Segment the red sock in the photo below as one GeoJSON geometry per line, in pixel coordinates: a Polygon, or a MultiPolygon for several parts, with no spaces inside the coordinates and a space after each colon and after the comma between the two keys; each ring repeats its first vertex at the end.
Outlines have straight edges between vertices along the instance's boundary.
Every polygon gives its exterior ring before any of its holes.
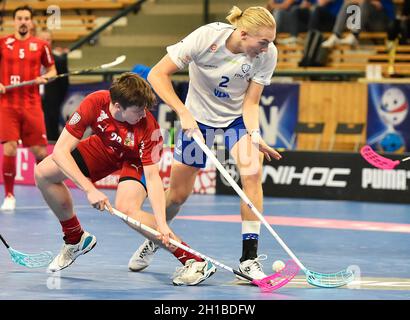
{"type": "Polygon", "coordinates": [[[3,155],[3,166],[2,170],[5,189],[5,193],[6,197],[8,194],[14,195],[14,184],[16,172],[16,157],[14,156],[9,156],[3,155]]]}
{"type": "Polygon", "coordinates": [[[81,237],[84,232],[76,215],[74,215],[71,219],[64,221],[60,221],[64,235],[64,240],[66,244],[76,244],[80,241],[81,237]]]}
{"type": "MultiPolygon", "coordinates": [[[[186,261],[192,259],[194,259],[199,262],[204,261],[203,259],[188,252],[180,248],[176,248],[178,249],[172,254],[184,265],[185,265],[186,261]]],[[[182,244],[188,247],[190,247],[184,242],[182,242],[182,244]]]]}

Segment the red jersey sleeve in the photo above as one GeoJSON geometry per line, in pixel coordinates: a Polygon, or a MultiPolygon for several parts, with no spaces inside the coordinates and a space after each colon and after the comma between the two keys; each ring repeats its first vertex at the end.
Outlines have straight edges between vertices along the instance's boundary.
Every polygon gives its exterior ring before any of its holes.
{"type": "Polygon", "coordinates": [[[47,68],[55,64],[54,59],[50,46],[46,43],[44,43],[42,49],[41,60],[41,64],[45,67],[47,68]]]}
{"type": "Polygon", "coordinates": [[[151,113],[147,111],[147,126],[142,140],[139,145],[139,152],[142,165],[151,165],[159,162],[161,158],[163,147],[163,138],[160,129],[159,125],[154,117],[151,113]]]}
{"type": "Polygon", "coordinates": [[[67,122],[65,126],[66,130],[71,134],[78,139],[82,138],[87,127],[91,126],[96,117],[95,113],[97,109],[99,109],[104,100],[102,96],[101,97],[101,92],[97,91],[86,96],[77,109],[71,116],[67,122]]]}

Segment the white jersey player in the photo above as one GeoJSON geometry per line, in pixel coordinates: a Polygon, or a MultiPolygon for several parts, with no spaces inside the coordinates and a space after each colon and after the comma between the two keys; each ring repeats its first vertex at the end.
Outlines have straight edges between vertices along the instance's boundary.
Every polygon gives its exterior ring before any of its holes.
{"type": "Polygon", "coordinates": [[[181,69],[189,65],[190,85],[185,105],[193,116],[196,121],[211,126],[220,128],[227,126],[242,115],[243,103],[250,81],[263,85],[269,85],[277,59],[277,50],[272,42],[266,42],[267,48],[263,54],[251,53],[252,56],[242,53],[232,53],[226,46],[226,41],[236,29],[231,25],[217,22],[200,27],[180,42],[167,48],[169,58],[181,69]]]}
{"type": "MultiPolygon", "coordinates": [[[[167,221],[171,220],[191,193],[199,169],[205,167],[206,156],[192,138],[193,131],[202,134],[208,146],[212,145],[216,131],[224,134],[225,147],[229,150],[240,172],[243,190],[258,210],[262,212],[263,202],[263,193],[261,181],[263,155],[270,161],[271,157],[279,160],[281,155],[264,142],[259,133],[259,102],[264,86],[269,85],[277,60],[277,50],[273,43],[276,36],[276,23],[269,11],[262,7],[250,7],[242,12],[239,8],[233,7],[227,19],[231,24],[213,23],[200,27],[178,43],[167,48],[168,54],[153,68],[148,76],[148,80],[159,96],[178,114],[183,131],[179,133],[176,141],[169,188],[166,193],[167,201],[167,221]],[[172,86],[171,75],[189,65],[190,83],[185,105],[177,96],[172,86]]],[[[260,224],[258,219],[243,202],[241,207],[243,248],[239,267],[240,271],[255,279],[265,278],[257,253],[260,224]]],[[[141,271],[149,265],[157,246],[147,239],[130,259],[129,268],[134,271],[141,271]]]]}

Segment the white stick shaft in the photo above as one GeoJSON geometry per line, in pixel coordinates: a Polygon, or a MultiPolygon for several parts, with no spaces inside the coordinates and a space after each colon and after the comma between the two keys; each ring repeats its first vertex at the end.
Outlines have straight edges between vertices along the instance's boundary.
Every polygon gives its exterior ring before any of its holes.
{"type": "MultiPolygon", "coordinates": [[[[233,272],[233,269],[231,267],[227,266],[222,263],[211,258],[191,248],[186,246],[179,242],[174,240],[175,239],[170,239],[170,243],[175,246],[180,248],[190,253],[200,257],[205,260],[209,261],[214,264],[231,272],[233,272]]],[[[151,228],[132,218],[128,216],[114,208],[113,209],[113,213],[120,218],[125,221],[134,225],[151,234],[155,236],[162,235],[156,230],[151,228]]]]}
{"type": "Polygon", "coordinates": [[[403,162],[410,160],[410,157],[407,157],[401,160],[403,162]]]}
{"type": "MultiPolygon", "coordinates": [[[[87,69],[79,70],[62,74],[57,75],[53,77],[49,78],[49,82],[50,82],[58,78],[64,77],[72,75],[76,75],[89,72],[98,70],[99,69],[106,69],[118,65],[122,63],[126,60],[126,57],[127,56],[123,55],[118,57],[113,61],[109,63],[105,64],[95,67],[87,69]]],[[[5,86],[6,90],[8,90],[20,87],[32,85],[36,83],[34,79],[32,80],[26,81],[16,84],[5,86]]]]}
{"type": "Polygon", "coordinates": [[[100,66],[101,69],[105,69],[110,68],[114,66],[118,65],[122,63],[126,60],[126,56],[124,55],[117,57],[115,60],[109,63],[104,64],[100,66]]]}
{"type": "Polygon", "coordinates": [[[222,165],[217,159],[210,149],[208,148],[196,134],[192,134],[194,139],[200,147],[205,153],[213,162],[221,173],[246,204],[264,225],[275,238],[279,243],[282,247],[304,272],[306,269],[304,266],[277,234],[266,220],[262,215],[255,207],[246,195],[222,165]]]}
{"type": "Polygon", "coordinates": [[[16,84],[5,86],[6,90],[20,87],[31,85],[35,84],[35,80],[28,80],[30,81],[26,81],[16,84]]]}

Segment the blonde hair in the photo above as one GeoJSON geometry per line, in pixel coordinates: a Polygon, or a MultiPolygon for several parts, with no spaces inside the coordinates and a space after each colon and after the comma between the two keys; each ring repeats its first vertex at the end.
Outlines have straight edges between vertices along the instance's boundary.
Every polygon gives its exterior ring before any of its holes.
{"type": "Polygon", "coordinates": [[[274,18],[270,12],[266,8],[259,6],[249,7],[243,11],[236,6],[233,6],[226,18],[233,26],[240,28],[248,32],[253,34],[257,33],[259,28],[264,27],[269,28],[276,29],[276,23],[274,18]]]}

